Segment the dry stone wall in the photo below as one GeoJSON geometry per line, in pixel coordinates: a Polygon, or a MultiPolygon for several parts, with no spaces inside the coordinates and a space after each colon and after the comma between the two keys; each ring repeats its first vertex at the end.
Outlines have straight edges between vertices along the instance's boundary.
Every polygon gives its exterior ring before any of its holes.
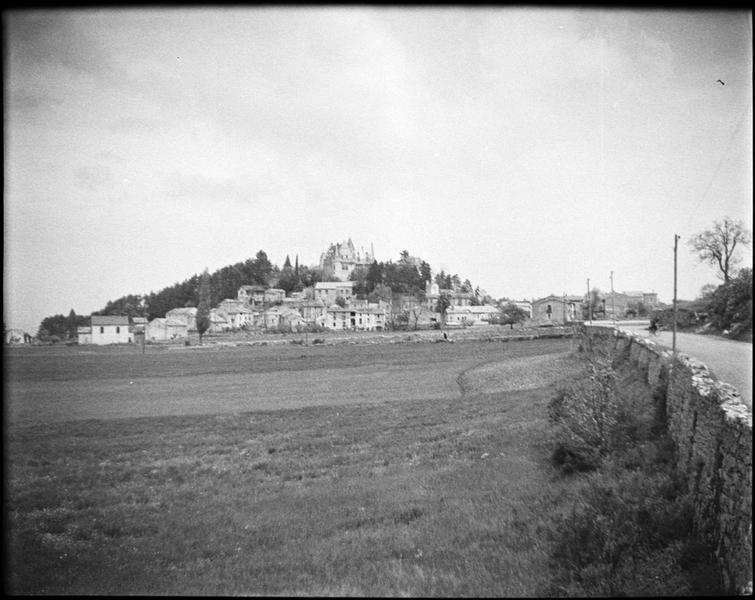
{"type": "Polygon", "coordinates": [[[606,327],[581,326],[582,350],[592,354],[608,354],[628,362],[641,373],[647,384],[665,400],[668,427],[676,445],[678,471],[685,474],[695,507],[695,523],[698,531],[714,544],[725,587],[731,593],[752,594],[752,413],[733,386],[714,379],[705,365],[686,355],[679,353],[674,357],[671,352],[640,336],[606,327]]]}

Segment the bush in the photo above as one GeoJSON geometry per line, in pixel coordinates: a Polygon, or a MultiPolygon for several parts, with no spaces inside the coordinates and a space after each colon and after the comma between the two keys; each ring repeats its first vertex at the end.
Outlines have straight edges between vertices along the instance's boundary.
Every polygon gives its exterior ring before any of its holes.
{"type": "Polygon", "coordinates": [[[615,373],[608,363],[602,361],[587,364],[586,372],[581,376],[571,380],[557,390],[556,394],[549,404],[549,417],[556,426],[556,447],[552,455],[553,462],[565,472],[593,470],[600,465],[601,459],[608,451],[617,417],[617,405],[615,391],[615,373]]]}

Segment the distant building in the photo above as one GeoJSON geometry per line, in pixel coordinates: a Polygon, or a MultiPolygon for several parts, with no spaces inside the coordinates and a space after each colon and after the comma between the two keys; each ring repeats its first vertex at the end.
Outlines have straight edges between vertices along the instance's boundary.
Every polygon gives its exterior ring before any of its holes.
{"type": "Polygon", "coordinates": [[[183,319],[172,317],[156,318],[149,322],[145,331],[146,339],[152,341],[165,341],[179,339],[188,337],[188,327],[186,323],[183,319]]]}
{"type": "Polygon", "coordinates": [[[91,315],[91,343],[95,345],[101,345],[121,343],[130,343],[132,338],[129,326],[129,316],[107,316],[91,315]]]}
{"type": "Polygon", "coordinates": [[[26,342],[29,336],[23,330],[17,329],[10,329],[5,332],[5,343],[11,345],[27,343],[26,342]]]}
{"type": "Polygon", "coordinates": [[[326,314],[320,322],[328,329],[341,330],[360,330],[369,331],[382,330],[385,328],[386,316],[386,311],[376,303],[371,304],[366,307],[356,307],[352,306],[343,308],[335,304],[327,308],[326,314]]]}
{"type": "Polygon", "coordinates": [[[549,295],[549,296],[532,301],[532,320],[538,325],[544,325],[548,324],[557,325],[574,322],[580,318],[580,310],[582,298],[578,296],[563,296],[549,295]]]}
{"type": "Polygon", "coordinates": [[[197,307],[183,307],[181,308],[175,308],[166,312],[166,318],[178,319],[186,324],[189,332],[197,331],[196,321],[197,307]]]}
{"type": "Polygon", "coordinates": [[[92,343],[92,326],[78,326],[77,329],[77,340],[80,345],[87,345],[92,343]]]}
{"type": "Polygon", "coordinates": [[[245,327],[254,325],[254,318],[255,312],[248,306],[246,302],[232,299],[225,299],[219,303],[216,313],[226,321],[230,329],[240,329],[245,327]]]}
{"type": "Polygon", "coordinates": [[[242,285],[239,289],[237,295],[238,300],[255,307],[264,305],[266,286],[260,285],[242,285]]]}
{"type": "Polygon", "coordinates": [[[346,301],[350,300],[353,295],[353,287],[355,282],[351,281],[329,281],[325,282],[317,282],[314,289],[315,293],[315,300],[320,300],[328,306],[334,304],[337,298],[341,297],[346,301]]]}
{"type": "Polygon", "coordinates": [[[348,281],[351,274],[356,268],[368,268],[374,261],[374,252],[367,252],[362,248],[357,251],[350,237],[347,242],[341,243],[331,244],[327,251],[321,255],[320,266],[326,277],[342,281],[348,281]]]}

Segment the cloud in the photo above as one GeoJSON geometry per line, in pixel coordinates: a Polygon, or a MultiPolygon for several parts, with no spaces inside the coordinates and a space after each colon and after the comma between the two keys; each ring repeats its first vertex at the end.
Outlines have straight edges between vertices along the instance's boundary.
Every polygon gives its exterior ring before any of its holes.
{"type": "Polygon", "coordinates": [[[87,165],[76,168],[73,172],[75,179],[77,185],[89,191],[97,191],[105,189],[111,189],[117,181],[110,168],[104,165],[96,164],[98,165],[87,165]]]}

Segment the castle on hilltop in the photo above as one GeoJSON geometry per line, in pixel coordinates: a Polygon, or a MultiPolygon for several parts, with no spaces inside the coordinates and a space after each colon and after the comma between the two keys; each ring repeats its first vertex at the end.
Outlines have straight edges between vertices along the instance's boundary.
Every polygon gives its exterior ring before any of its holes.
{"type": "Polygon", "coordinates": [[[320,267],[323,271],[323,275],[328,279],[335,280],[348,281],[351,274],[356,268],[361,267],[368,268],[371,263],[374,262],[374,247],[370,252],[366,252],[363,247],[357,251],[350,237],[347,242],[341,243],[331,244],[327,251],[322,254],[320,260],[320,267]]]}

